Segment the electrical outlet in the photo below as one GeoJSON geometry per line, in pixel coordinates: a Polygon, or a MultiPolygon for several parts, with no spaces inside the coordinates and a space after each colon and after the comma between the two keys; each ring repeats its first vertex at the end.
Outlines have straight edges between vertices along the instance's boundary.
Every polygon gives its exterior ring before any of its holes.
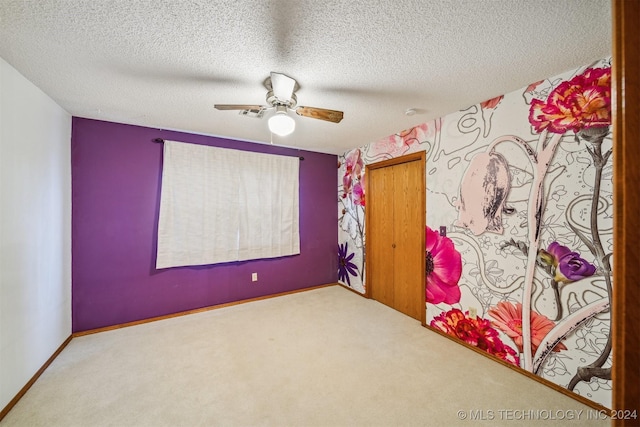
{"type": "Polygon", "coordinates": [[[251,277],[252,281],[253,282],[259,281],[258,280],[258,274],[257,272],[253,272],[251,277]]]}

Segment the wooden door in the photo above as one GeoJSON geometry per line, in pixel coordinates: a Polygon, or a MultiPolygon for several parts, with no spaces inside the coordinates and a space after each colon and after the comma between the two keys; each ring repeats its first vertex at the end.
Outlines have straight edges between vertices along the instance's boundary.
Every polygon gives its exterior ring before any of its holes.
{"type": "Polygon", "coordinates": [[[366,286],[371,292],[370,297],[386,305],[393,307],[394,303],[394,295],[393,260],[394,248],[392,247],[394,235],[394,206],[392,202],[394,193],[394,178],[393,169],[387,168],[372,169],[367,176],[367,183],[369,188],[366,192],[368,199],[366,210],[368,216],[365,222],[367,229],[366,233],[367,267],[367,282],[371,282],[373,277],[378,286],[372,287],[366,286]],[[369,230],[375,230],[370,235],[369,230]]]}
{"type": "Polygon", "coordinates": [[[376,300],[425,323],[425,269],[424,265],[425,243],[425,153],[423,152],[367,166],[367,207],[366,212],[367,296],[376,300]]]}
{"type": "Polygon", "coordinates": [[[393,204],[394,208],[394,308],[420,321],[425,310],[425,283],[421,276],[425,271],[423,264],[425,257],[425,251],[423,242],[425,238],[425,229],[422,221],[425,210],[425,205],[419,195],[424,187],[423,165],[417,160],[393,166],[394,184],[393,204]]]}

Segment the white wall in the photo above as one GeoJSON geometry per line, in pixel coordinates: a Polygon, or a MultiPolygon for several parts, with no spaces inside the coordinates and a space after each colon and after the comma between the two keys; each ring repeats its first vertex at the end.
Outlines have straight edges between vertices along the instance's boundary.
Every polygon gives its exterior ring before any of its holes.
{"type": "Polygon", "coordinates": [[[0,57],[0,410],[5,407],[54,352],[71,335],[71,179],[70,158],[71,116],[0,57]]]}

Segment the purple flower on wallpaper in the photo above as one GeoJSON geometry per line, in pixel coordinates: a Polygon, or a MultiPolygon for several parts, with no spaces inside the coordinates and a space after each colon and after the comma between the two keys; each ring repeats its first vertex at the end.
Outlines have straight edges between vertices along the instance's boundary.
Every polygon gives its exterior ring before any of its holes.
{"type": "Polygon", "coordinates": [[[443,302],[447,304],[453,304],[459,302],[461,297],[460,289],[458,283],[462,273],[462,267],[461,254],[456,250],[452,240],[446,236],[442,236],[437,232],[431,229],[427,226],[425,230],[426,236],[426,302],[434,304],[438,304],[443,302]]]}
{"type": "Polygon", "coordinates": [[[339,244],[338,251],[338,270],[339,280],[346,283],[351,287],[350,280],[350,276],[357,276],[358,272],[358,268],[355,264],[350,261],[355,257],[355,253],[348,254],[348,243],[346,242],[343,244],[339,244]]]}
{"type": "Polygon", "coordinates": [[[579,253],[571,251],[570,249],[556,242],[552,242],[546,250],[539,250],[539,256],[542,261],[554,267],[554,280],[559,283],[569,283],[577,281],[586,277],[592,276],[596,271],[596,267],[592,264],[581,257],[579,253]]]}

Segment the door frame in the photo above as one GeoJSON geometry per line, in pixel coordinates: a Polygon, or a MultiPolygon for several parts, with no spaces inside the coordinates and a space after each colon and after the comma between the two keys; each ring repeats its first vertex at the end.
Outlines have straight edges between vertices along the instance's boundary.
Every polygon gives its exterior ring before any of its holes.
{"type": "Polygon", "coordinates": [[[637,23],[640,18],[640,2],[624,0],[612,0],[613,34],[612,90],[614,186],[614,243],[612,320],[611,325],[613,352],[612,372],[613,396],[612,406],[614,410],[612,421],[613,426],[626,426],[637,425],[638,419],[625,418],[625,411],[637,411],[640,418],[640,351],[637,340],[640,335],[640,291],[637,268],[640,263],[640,214],[640,195],[637,188],[640,177],[640,130],[638,126],[640,120],[640,34],[637,30],[637,23]]]}
{"type": "MultiPolygon", "coordinates": [[[[421,226],[424,230],[426,226],[426,150],[401,156],[365,165],[365,176],[369,174],[370,170],[378,169],[416,161],[420,162],[422,170],[421,189],[420,194],[418,194],[419,203],[423,208],[421,211],[421,226]]],[[[421,274],[421,283],[425,284],[422,288],[422,295],[420,320],[422,325],[426,327],[426,285],[425,256],[420,257],[422,261],[421,274]]],[[[371,299],[372,297],[372,282],[370,278],[370,264],[368,261],[365,265],[366,280],[365,285],[365,297],[371,299]]],[[[365,239],[370,236],[369,229],[369,209],[365,209],[365,239]]],[[[425,233],[422,233],[422,252],[425,253],[426,249],[425,233]]],[[[369,194],[369,180],[365,181],[365,194],[369,194]]],[[[366,241],[365,243],[365,258],[366,256],[366,241]]]]}

